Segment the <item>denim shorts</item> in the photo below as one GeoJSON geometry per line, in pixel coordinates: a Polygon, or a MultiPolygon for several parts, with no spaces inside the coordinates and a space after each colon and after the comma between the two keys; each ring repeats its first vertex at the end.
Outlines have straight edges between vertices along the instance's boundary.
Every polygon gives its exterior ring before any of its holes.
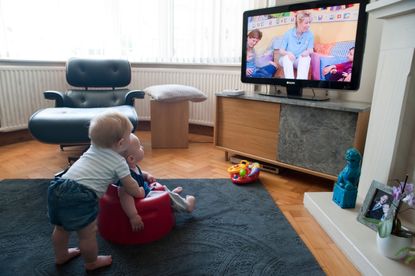
{"type": "Polygon", "coordinates": [[[87,226],[97,218],[99,206],[97,197],[94,191],[72,180],[68,179],[57,178],[52,180],[48,189],[48,215],[51,224],[63,227],[67,231],[77,231],[87,226]]]}

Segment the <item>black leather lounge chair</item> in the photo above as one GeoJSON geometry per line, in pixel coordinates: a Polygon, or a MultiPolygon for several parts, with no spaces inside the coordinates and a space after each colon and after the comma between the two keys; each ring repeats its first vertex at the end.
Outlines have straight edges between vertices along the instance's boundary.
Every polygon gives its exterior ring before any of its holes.
{"type": "Polygon", "coordinates": [[[66,78],[68,83],[73,87],[77,87],[77,89],[72,89],[65,92],[51,91],[44,92],[45,99],[55,100],[55,107],[43,109],[38,111],[31,116],[29,120],[29,129],[32,135],[38,140],[45,143],[61,145],[61,149],[66,145],[76,145],[89,144],[90,140],[88,136],[88,127],[91,119],[98,113],[108,110],[116,110],[124,114],[129,118],[133,125],[135,130],[138,124],[138,117],[134,105],[134,98],[144,98],[144,91],[130,90],[125,88],[131,82],[131,68],[130,63],[126,60],[104,60],[82,59],[75,58],[69,60],[66,65],[66,78]]]}

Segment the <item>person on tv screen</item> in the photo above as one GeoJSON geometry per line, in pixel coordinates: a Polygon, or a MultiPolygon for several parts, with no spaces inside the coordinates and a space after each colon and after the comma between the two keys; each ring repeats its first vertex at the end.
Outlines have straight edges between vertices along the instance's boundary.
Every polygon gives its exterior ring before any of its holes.
{"type": "Polygon", "coordinates": [[[331,65],[326,66],[323,70],[323,75],[326,80],[335,81],[346,81],[350,82],[351,80],[352,69],[353,65],[354,53],[354,47],[353,47],[351,48],[350,48],[347,54],[348,61],[347,61],[343,63],[331,65]]]}
{"type": "Polygon", "coordinates": [[[259,29],[254,29],[248,33],[247,41],[246,74],[247,77],[262,78],[272,78],[277,70],[277,65],[272,61],[273,56],[271,51],[268,56],[266,54],[261,57],[263,59],[269,58],[264,66],[260,67],[257,66],[258,62],[256,58],[256,53],[254,48],[259,41],[260,41],[262,37],[262,33],[259,29]]]}
{"type": "Polygon", "coordinates": [[[294,79],[294,68],[297,68],[297,79],[308,79],[308,77],[311,59],[310,55],[313,51],[314,45],[314,35],[310,30],[310,26],[312,19],[310,11],[298,11],[295,16],[295,27],[291,28],[285,33],[281,44],[279,64],[283,67],[284,73],[284,77],[290,79],[294,79]]]}

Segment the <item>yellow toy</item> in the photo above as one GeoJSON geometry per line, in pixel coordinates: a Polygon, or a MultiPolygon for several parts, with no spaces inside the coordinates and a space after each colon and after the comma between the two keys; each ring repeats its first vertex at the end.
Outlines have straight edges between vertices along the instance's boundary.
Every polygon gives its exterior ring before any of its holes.
{"type": "Polygon", "coordinates": [[[227,172],[231,174],[234,173],[238,173],[241,169],[245,169],[249,164],[250,163],[246,160],[241,160],[239,164],[234,165],[228,168],[227,172]]]}
{"type": "Polygon", "coordinates": [[[246,160],[241,160],[239,164],[234,165],[228,168],[228,170],[227,170],[230,175],[232,182],[236,184],[243,184],[252,182],[257,180],[259,176],[260,169],[260,165],[256,162],[252,163],[246,160]]]}

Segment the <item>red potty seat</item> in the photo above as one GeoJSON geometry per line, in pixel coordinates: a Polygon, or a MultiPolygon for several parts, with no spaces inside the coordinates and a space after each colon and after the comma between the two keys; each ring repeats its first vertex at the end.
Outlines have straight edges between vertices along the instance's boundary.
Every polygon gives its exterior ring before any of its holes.
{"type": "Polygon", "coordinates": [[[168,192],[162,192],[158,195],[141,199],[135,199],[135,204],[139,214],[144,222],[144,229],[137,232],[133,232],[128,218],[122,209],[119,199],[117,186],[112,184],[108,188],[105,194],[100,200],[100,209],[98,217],[98,229],[101,236],[108,241],[119,244],[134,244],[149,243],[160,239],[169,233],[174,225],[175,220],[171,206],[170,198],[168,192]]]}

